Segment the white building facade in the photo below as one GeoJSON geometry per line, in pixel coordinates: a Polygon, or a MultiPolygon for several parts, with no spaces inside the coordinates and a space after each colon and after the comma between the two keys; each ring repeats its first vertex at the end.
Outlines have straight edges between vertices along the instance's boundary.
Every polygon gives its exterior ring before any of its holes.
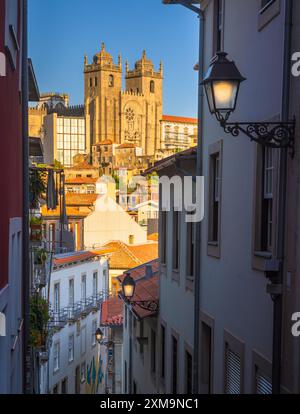
{"type": "Polygon", "coordinates": [[[96,394],[101,392],[101,384],[103,380],[102,364],[98,345],[95,334],[100,325],[100,315],[101,303],[107,298],[109,269],[107,259],[88,252],[77,252],[66,255],[59,255],[54,257],[54,267],[50,278],[50,282],[46,289],[49,288],[49,299],[52,318],[50,324],[51,337],[50,342],[49,360],[41,368],[41,393],[66,394],[96,394]]]}

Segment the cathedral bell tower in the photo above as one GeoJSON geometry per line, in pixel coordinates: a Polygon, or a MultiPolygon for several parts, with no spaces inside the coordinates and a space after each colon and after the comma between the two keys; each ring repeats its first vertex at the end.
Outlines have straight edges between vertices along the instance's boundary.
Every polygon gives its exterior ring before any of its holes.
{"type": "MultiPolygon", "coordinates": [[[[147,58],[146,51],[143,51],[141,59],[136,62],[133,70],[129,70],[128,64],[126,64],[126,72],[125,76],[126,82],[126,92],[130,94],[136,94],[142,97],[140,101],[143,107],[142,132],[142,145],[145,155],[154,155],[156,151],[160,149],[161,135],[161,128],[160,124],[162,119],[163,109],[163,66],[160,62],[159,70],[155,72],[153,62],[147,58]]],[[[124,122],[126,125],[126,111],[124,122]]]]}
{"type": "Polygon", "coordinates": [[[122,60],[120,54],[116,65],[112,57],[105,49],[104,43],[102,43],[100,52],[93,57],[93,61],[89,64],[86,55],[84,59],[84,79],[86,122],[87,133],[90,137],[90,145],[109,140],[115,143],[120,143],[120,100],[122,88],[122,60]]]}

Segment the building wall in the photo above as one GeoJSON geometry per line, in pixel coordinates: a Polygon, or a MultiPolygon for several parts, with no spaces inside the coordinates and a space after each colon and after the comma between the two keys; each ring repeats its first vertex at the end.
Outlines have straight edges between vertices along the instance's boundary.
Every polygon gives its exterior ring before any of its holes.
{"type": "MultiPolygon", "coordinates": [[[[300,93],[300,78],[291,76],[290,117],[296,116],[296,132],[295,155],[292,160],[289,156],[288,165],[287,203],[286,220],[286,257],[284,273],[284,302],[283,357],[282,384],[285,391],[298,394],[300,391],[300,364],[299,337],[293,337],[291,333],[291,327],[294,322],[291,322],[293,313],[300,312],[300,271],[298,235],[299,235],[299,208],[300,204],[299,191],[299,156],[300,158],[298,139],[299,135],[300,115],[299,97],[300,93]]],[[[294,0],[293,5],[292,46],[292,53],[300,51],[300,28],[298,16],[300,15],[300,3],[294,0]]]]}
{"type": "Polygon", "coordinates": [[[95,211],[88,216],[84,221],[84,243],[86,248],[90,249],[99,247],[112,240],[119,240],[129,244],[129,236],[134,235],[134,244],[147,243],[147,232],[136,223],[118,204],[108,197],[102,197],[96,201],[95,207],[95,211]]]}
{"type": "MultiPolygon", "coordinates": [[[[53,392],[55,386],[58,386],[58,393],[61,393],[61,383],[66,377],[68,380],[68,393],[75,394],[75,372],[77,367],[80,367],[80,373],[84,365],[87,367],[84,370],[85,375],[80,382],[80,393],[97,393],[97,389],[88,385],[87,370],[94,361],[98,375],[99,361],[99,353],[98,344],[94,342],[95,334],[94,329],[99,327],[100,321],[100,309],[96,312],[91,312],[87,316],[77,320],[73,323],[67,324],[60,330],[54,333],[50,350],[49,363],[41,367],[41,389],[42,393],[53,392]],[[60,350],[60,365],[59,370],[54,371],[54,346],[59,342],[60,350]],[[69,335],[74,335],[74,360],[69,363],[68,352],[69,335]]],[[[81,301],[81,278],[84,273],[86,276],[86,298],[93,296],[93,272],[98,271],[98,293],[107,292],[108,264],[106,259],[102,258],[95,261],[87,262],[52,272],[50,284],[50,304],[53,310],[54,304],[54,287],[56,283],[60,283],[60,308],[63,309],[69,306],[69,280],[74,278],[74,302],[77,303],[81,301]]]]}
{"type": "MultiPolygon", "coordinates": [[[[125,305],[124,312],[123,345],[123,371],[122,394],[156,394],[158,389],[157,386],[157,382],[158,378],[156,372],[152,372],[151,367],[151,346],[150,342],[151,334],[151,330],[157,333],[157,318],[148,318],[143,321],[143,334],[142,336],[148,338],[148,344],[142,346],[141,348],[136,338],[141,336],[141,324],[127,307],[125,305]]],[[[156,357],[158,354],[158,342],[156,339],[156,357]]],[[[158,362],[157,360],[156,367],[157,367],[158,362]]]]}
{"type": "Polygon", "coordinates": [[[161,123],[161,131],[162,143],[161,148],[162,150],[179,149],[183,150],[197,145],[197,124],[192,124],[188,123],[167,121],[163,120],[161,123]]]}
{"type": "Polygon", "coordinates": [[[44,119],[47,114],[46,110],[43,108],[29,108],[29,115],[28,113],[29,119],[29,137],[43,137],[44,125],[44,119]]]}
{"type": "Polygon", "coordinates": [[[11,23],[14,27],[19,44],[21,44],[21,23],[23,2],[18,0],[10,2],[0,0],[0,50],[2,59],[5,63],[5,76],[0,76],[0,134],[5,143],[5,154],[1,162],[0,187],[5,201],[1,206],[0,224],[1,228],[0,243],[1,258],[0,263],[0,312],[6,316],[6,337],[0,337],[0,364],[1,368],[0,383],[0,393],[22,393],[22,334],[18,334],[22,317],[21,302],[22,266],[22,255],[21,251],[22,239],[23,179],[22,164],[22,111],[20,95],[21,89],[21,79],[22,49],[16,53],[16,68],[14,69],[10,63],[8,53],[5,48],[6,44],[5,37],[5,30],[11,23]],[[11,339],[17,339],[15,350],[11,350],[11,339]],[[6,16],[9,4],[12,14],[6,16]]]}
{"type": "MultiPolygon", "coordinates": [[[[249,393],[253,392],[253,352],[260,354],[267,365],[272,357],[272,332],[273,310],[272,300],[266,292],[267,281],[264,272],[253,269],[252,249],[253,235],[255,157],[257,146],[242,134],[238,139],[226,135],[208,109],[205,102],[203,121],[204,147],[204,166],[206,211],[209,212],[209,154],[211,145],[222,140],[223,149],[222,162],[220,234],[220,256],[208,252],[212,250],[208,243],[208,213],[202,224],[202,248],[195,254],[201,254],[200,295],[200,303],[202,314],[199,318],[209,317],[214,324],[214,331],[212,379],[214,393],[224,393],[224,343],[227,330],[244,351],[242,392],[249,393]]],[[[283,21],[283,4],[280,14],[262,29],[258,30],[260,2],[242,2],[235,0],[227,0],[225,4],[224,37],[224,49],[236,63],[241,72],[249,79],[242,84],[236,111],[232,118],[240,121],[255,120],[260,121],[272,119],[280,114],[281,108],[282,57],[283,21]],[[274,54],[273,44],[277,44],[277,50],[274,54]]],[[[205,70],[209,65],[209,61],[213,54],[213,2],[209,1],[206,11],[205,47],[205,70]]]]}

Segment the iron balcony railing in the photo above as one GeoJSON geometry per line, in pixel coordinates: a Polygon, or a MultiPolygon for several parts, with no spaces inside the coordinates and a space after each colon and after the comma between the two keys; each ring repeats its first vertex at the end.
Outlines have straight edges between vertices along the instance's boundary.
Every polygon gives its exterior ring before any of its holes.
{"type": "Polygon", "coordinates": [[[80,319],[85,317],[92,312],[100,310],[101,303],[109,297],[109,292],[105,291],[97,294],[75,303],[65,307],[57,310],[50,308],[50,324],[53,328],[62,329],[66,324],[75,322],[80,319]]]}

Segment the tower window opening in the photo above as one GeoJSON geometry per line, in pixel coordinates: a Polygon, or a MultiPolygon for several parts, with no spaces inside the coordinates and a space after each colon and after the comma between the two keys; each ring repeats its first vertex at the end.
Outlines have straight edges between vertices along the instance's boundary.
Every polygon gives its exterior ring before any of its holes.
{"type": "Polygon", "coordinates": [[[155,86],[154,81],[150,81],[150,93],[154,93],[155,91],[155,86]]]}
{"type": "Polygon", "coordinates": [[[114,76],[113,75],[109,75],[109,87],[113,87],[114,85],[114,76]]]}

